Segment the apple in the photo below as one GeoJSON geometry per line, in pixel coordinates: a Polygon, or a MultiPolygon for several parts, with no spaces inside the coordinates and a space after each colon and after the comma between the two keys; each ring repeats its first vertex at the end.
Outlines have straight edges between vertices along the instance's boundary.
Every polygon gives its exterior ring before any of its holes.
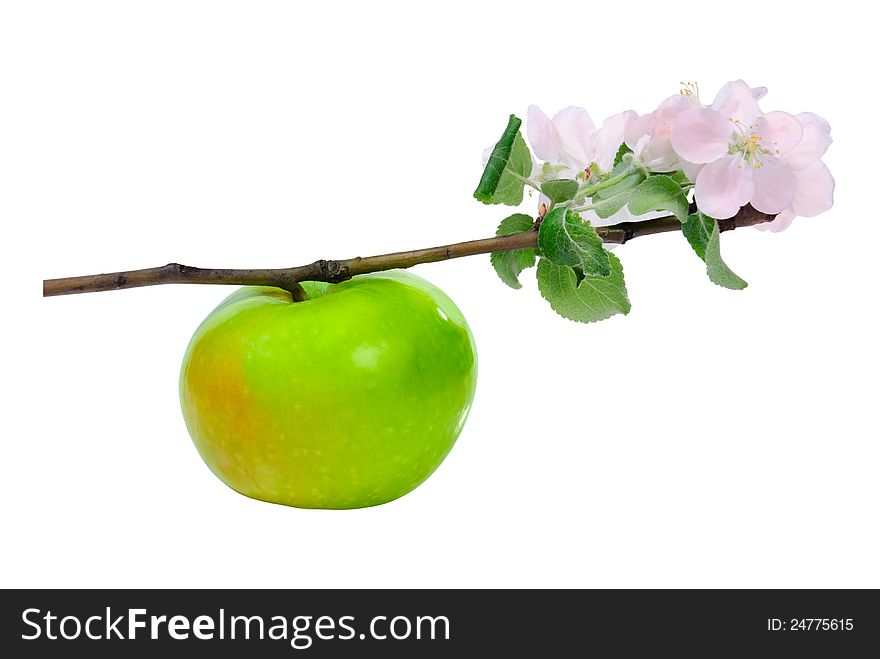
{"type": "Polygon", "coordinates": [[[408,493],[428,478],[448,454],[464,425],[476,388],[477,358],[474,340],[464,316],[446,294],[424,279],[400,270],[361,276],[340,284],[303,283],[309,299],[297,302],[284,290],[268,287],[249,287],[238,290],[221,303],[196,330],[184,357],[180,380],[180,399],[187,427],[200,456],[219,479],[241,494],[261,500],[303,508],[347,509],[379,505],[408,493]]]}

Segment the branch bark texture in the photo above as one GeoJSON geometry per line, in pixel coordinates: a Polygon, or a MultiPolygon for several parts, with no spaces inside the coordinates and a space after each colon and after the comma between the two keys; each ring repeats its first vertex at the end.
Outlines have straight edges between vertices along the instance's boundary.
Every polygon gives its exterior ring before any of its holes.
{"type": "MultiPolygon", "coordinates": [[[[298,283],[304,281],[339,283],[357,275],[482,254],[537,247],[538,232],[533,230],[506,236],[494,237],[415,250],[339,260],[318,260],[306,265],[277,269],[218,269],[193,267],[175,263],[145,269],[45,280],[43,284],[43,297],[124,289],[163,284],[201,284],[274,286],[296,293],[301,290],[298,283]]],[[[621,223],[596,229],[604,242],[622,244],[639,237],[680,230],[682,225],[673,215],[649,220],[621,223]]],[[[775,216],[764,214],[747,205],[733,218],[718,221],[720,231],[726,231],[771,221],[775,216]]]]}

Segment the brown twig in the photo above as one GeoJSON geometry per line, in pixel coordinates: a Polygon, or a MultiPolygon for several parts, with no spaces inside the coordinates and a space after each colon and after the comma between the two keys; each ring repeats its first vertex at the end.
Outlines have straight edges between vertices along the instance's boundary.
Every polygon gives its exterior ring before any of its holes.
{"type": "MultiPolygon", "coordinates": [[[[44,280],[43,297],[92,292],[98,292],[172,283],[183,284],[260,285],[279,287],[292,292],[295,299],[303,292],[298,283],[304,281],[341,282],[357,275],[482,254],[537,247],[537,232],[532,230],[520,233],[409,251],[340,260],[319,260],[303,266],[280,269],[215,269],[197,268],[174,263],[154,268],[95,275],[44,280]]],[[[682,225],[673,215],[649,220],[621,223],[596,229],[604,242],[621,244],[638,237],[680,230],[682,225]]],[[[720,230],[725,231],[771,221],[775,216],[761,213],[747,205],[733,218],[719,221],[720,230]]]]}

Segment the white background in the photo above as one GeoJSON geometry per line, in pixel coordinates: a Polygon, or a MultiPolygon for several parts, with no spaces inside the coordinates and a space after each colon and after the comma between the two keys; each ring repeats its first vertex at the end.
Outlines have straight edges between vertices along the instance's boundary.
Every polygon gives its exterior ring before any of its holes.
{"type": "Polygon", "coordinates": [[[863,3],[550,2],[504,3],[8,2],[0,15],[2,209],[2,442],[0,580],[3,586],[453,587],[880,587],[877,270],[875,34],[863,3]],[[395,503],[360,511],[305,511],[252,501],[226,488],[204,466],[187,435],[176,398],[179,363],[194,327],[230,291],[213,287],[164,287],[42,300],[41,279],[180,262],[202,266],[278,267],[489,236],[506,210],[473,201],[482,150],[497,138],[511,111],[523,116],[530,102],[552,112],[571,104],[587,107],[596,120],[630,107],[645,113],[686,80],[699,80],[706,100],[725,82],[739,78],[771,88],[763,108],[817,112],[831,121],[835,143],[825,157],[838,183],[835,209],[776,235],[746,229],[723,235],[724,258],[752,285],[743,293],[714,287],[680,234],[641,239],[619,249],[634,311],[598,325],[580,325],[558,318],[538,295],[531,272],[522,291],[504,288],[483,256],[415,269],[445,289],[467,315],[478,341],[481,377],[471,418],[447,461],[423,486],[395,503]]]}

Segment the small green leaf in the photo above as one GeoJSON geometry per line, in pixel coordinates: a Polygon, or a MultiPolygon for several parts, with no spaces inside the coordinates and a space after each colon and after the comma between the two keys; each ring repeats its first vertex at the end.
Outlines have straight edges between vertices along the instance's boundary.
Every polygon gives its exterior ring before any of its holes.
{"type": "Polygon", "coordinates": [[[556,178],[558,174],[568,169],[568,166],[563,164],[554,165],[548,162],[546,162],[541,165],[539,174],[538,175],[538,179],[543,181],[552,180],[556,178]]]}
{"type": "Polygon", "coordinates": [[[723,260],[720,253],[720,231],[716,222],[715,224],[714,231],[706,248],[706,255],[707,273],[711,281],[716,284],[723,287],[734,290],[741,290],[747,287],[748,283],[732,271],[723,260]]]}
{"type": "Polygon", "coordinates": [[[706,257],[706,247],[714,231],[714,225],[718,224],[714,219],[699,212],[697,212],[689,215],[686,221],[682,225],[682,233],[698,256],[705,262],[706,257]]]}
{"type": "Polygon", "coordinates": [[[541,191],[554,203],[561,203],[572,199],[578,191],[579,186],[578,182],[572,179],[558,179],[544,182],[541,186],[541,191]]]}
{"type": "Polygon", "coordinates": [[[501,221],[496,231],[496,236],[505,236],[523,232],[532,229],[535,223],[534,219],[529,215],[521,213],[517,213],[507,217],[501,221]]]}
{"type": "Polygon", "coordinates": [[[304,281],[299,283],[306,292],[307,299],[314,299],[322,296],[330,286],[330,284],[325,282],[304,281]]]}
{"type": "Polygon", "coordinates": [[[686,222],[688,215],[688,203],[687,198],[680,185],[667,175],[652,175],[643,181],[633,192],[629,202],[629,210],[634,215],[640,215],[653,211],[665,210],[673,213],[682,222],[686,222]]]}
{"type": "Polygon", "coordinates": [[[673,181],[679,184],[691,183],[687,176],[682,169],[677,171],[667,174],[673,181]]]}
{"type": "Polygon", "coordinates": [[[616,184],[598,191],[591,198],[594,210],[600,218],[605,219],[612,216],[628,204],[635,190],[640,183],[645,180],[645,175],[639,171],[635,171],[616,184]]]}
{"type": "Polygon", "coordinates": [[[606,219],[612,216],[626,206],[630,197],[631,191],[624,191],[624,192],[606,199],[598,203],[593,203],[593,209],[600,219],[606,219]]]}
{"type": "Polygon", "coordinates": [[[632,165],[631,162],[625,161],[622,157],[619,162],[616,162],[611,170],[594,177],[590,179],[591,186],[602,184],[611,179],[616,179],[631,173],[637,171],[632,165]]]}
{"type": "MultiPolygon", "coordinates": [[[[518,280],[519,275],[523,270],[535,266],[535,249],[520,249],[508,251],[491,253],[490,258],[491,262],[496,272],[503,282],[512,288],[519,290],[522,286],[518,280]]],[[[498,236],[510,235],[530,230],[534,227],[534,219],[526,214],[514,214],[502,220],[496,232],[498,236]]]]}
{"type": "Polygon", "coordinates": [[[593,194],[591,198],[594,203],[614,197],[631,190],[639,185],[645,178],[644,174],[637,169],[617,183],[609,187],[600,190],[593,194]]]}
{"type": "Polygon", "coordinates": [[[615,167],[621,163],[625,154],[632,153],[632,149],[627,146],[626,143],[622,143],[617,152],[614,158],[613,163],[613,167],[615,167]]]}
{"type": "Polygon", "coordinates": [[[512,113],[509,118],[508,124],[499,140],[496,144],[488,160],[477,188],[474,193],[474,197],[485,203],[490,203],[510,158],[514,141],[523,122],[512,113]]]}
{"type": "Polygon", "coordinates": [[[731,270],[722,259],[720,252],[720,230],[716,220],[698,211],[689,215],[688,219],[682,225],[682,232],[698,256],[706,263],[708,276],[713,283],[723,287],[735,290],[740,290],[746,288],[748,284],[731,270]]]}
{"type": "Polygon", "coordinates": [[[531,154],[519,131],[522,121],[512,114],[501,138],[495,146],[488,160],[479,184],[473,196],[485,204],[494,204],[519,205],[523,198],[524,179],[530,177],[532,170],[532,161],[531,154]]]}
{"type": "Polygon", "coordinates": [[[522,285],[517,278],[524,270],[534,266],[536,259],[534,250],[530,249],[523,249],[504,252],[498,252],[490,254],[490,260],[492,265],[499,277],[505,284],[514,289],[521,289],[522,285]]]}
{"type": "Polygon", "coordinates": [[[608,251],[604,249],[603,242],[590,223],[582,219],[577,213],[565,208],[555,208],[544,217],[539,231],[538,244],[544,256],[555,264],[574,267],[588,275],[607,276],[611,274],[611,265],[608,251]]]}
{"type": "Polygon", "coordinates": [[[608,277],[588,275],[579,280],[573,268],[556,264],[545,258],[541,259],[538,264],[537,275],[538,284],[541,294],[558,314],[571,320],[587,323],[606,319],[619,313],[628,314],[631,308],[624,281],[622,265],[615,255],[609,254],[612,272],[608,277]]]}
{"type": "Polygon", "coordinates": [[[635,187],[645,179],[646,175],[642,169],[633,165],[631,158],[623,158],[612,170],[591,179],[589,184],[580,191],[579,197],[584,196],[590,198],[593,208],[600,217],[604,219],[616,213],[627,204],[635,187]]]}

